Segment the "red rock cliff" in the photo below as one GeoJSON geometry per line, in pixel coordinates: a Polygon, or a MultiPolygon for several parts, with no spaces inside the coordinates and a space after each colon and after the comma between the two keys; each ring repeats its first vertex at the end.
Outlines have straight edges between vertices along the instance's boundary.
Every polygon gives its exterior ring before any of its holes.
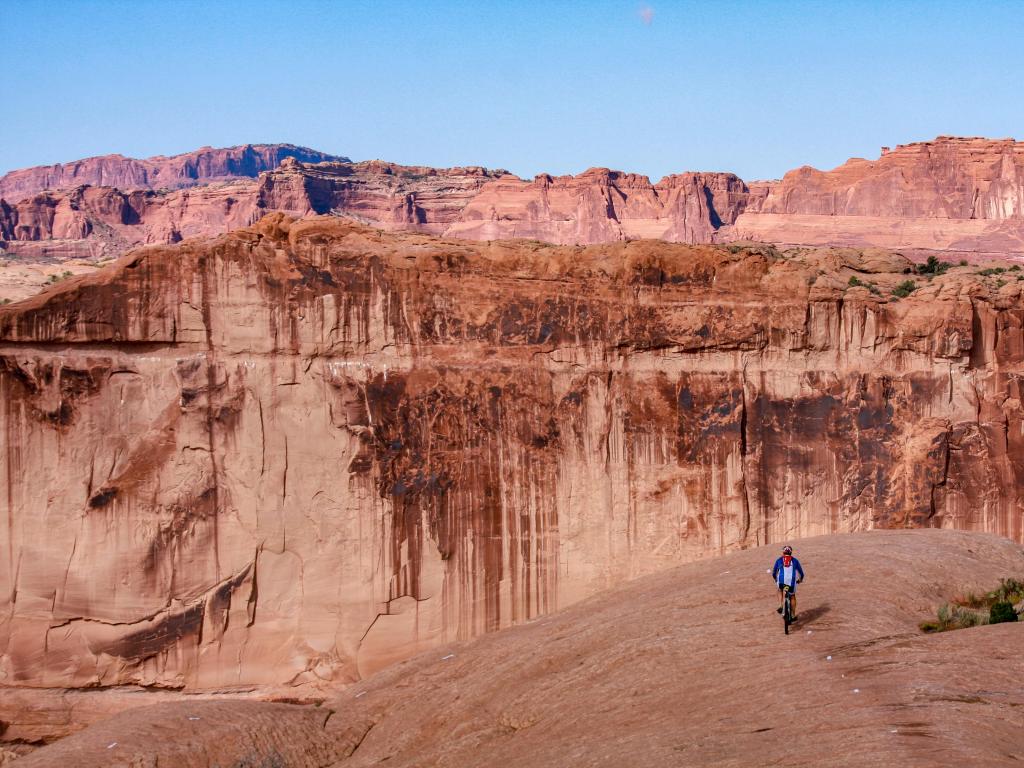
{"type": "Polygon", "coordinates": [[[140,250],[111,267],[0,311],[0,534],[0,682],[28,686],[88,686],[127,683],[190,688],[351,680],[442,639],[466,637],[545,613],[628,577],[706,555],[798,536],[881,527],[936,526],[992,531],[1021,541],[1024,428],[1019,371],[1024,357],[1020,282],[955,268],[900,300],[887,297],[908,263],[899,257],[851,252],[801,253],[636,241],[583,248],[441,240],[413,234],[390,235],[326,216],[297,223],[278,215],[214,240],[140,250]],[[847,287],[852,274],[880,288],[847,287]]]}
{"type": "MultiPolygon", "coordinates": [[[[855,159],[828,173],[805,167],[789,173],[781,182],[745,182],[730,173],[687,173],[668,176],[654,185],[646,176],[599,168],[574,176],[553,177],[543,173],[529,182],[504,171],[474,167],[439,169],[382,162],[317,161],[327,156],[309,150],[279,145],[198,152],[162,160],[155,171],[124,171],[118,184],[157,183],[168,186],[196,183],[200,189],[143,194],[114,189],[84,193],[79,187],[0,203],[0,247],[25,261],[48,257],[118,255],[137,245],[176,242],[184,237],[211,235],[254,222],[261,214],[277,210],[297,216],[336,214],[389,231],[406,230],[478,240],[526,238],[564,244],[585,244],[644,238],[690,243],[753,240],[789,245],[898,248],[919,262],[932,253],[952,260],[1024,255],[1024,143],[942,137],[934,141],[896,147],[875,161],[855,159]],[[253,175],[266,166],[258,181],[245,179],[226,184],[210,181],[241,175],[253,175]],[[115,208],[131,208],[122,217],[115,208]]],[[[66,182],[112,179],[114,173],[73,170],[94,161],[81,161],[56,174],[66,182]]],[[[48,179],[58,172],[46,168],[17,172],[48,179]]]]}
{"type": "Polygon", "coordinates": [[[84,185],[116,187],[123,190],[168,188],[174,189],[238,177],[254,178],[262,172],[274,169],[287,157],[310,162],[346,160],[317,151],[288,144],[248,144],[235,147],[218,149],[207,147],[188,153],[168,157],[160,156],[142,159],[113,155],[88,158],[68,163],[12,171],[0,178],[0,197],[9,201],[19,201],[45,190],[58,191],[84,185]]]}
{"type": "Polygon", "coordinates": [[[1024,143],[1007,140],[941,137],[933,141],[898,146],[874,161],[854,159],[827,173],[806,166],[788,173],[781,182],[768,184],[764,195],[755,196],[734,227],[722,231],[720,238],[742,237],[790,244],[875,246],[952,252],[965,255],[1024,254],[1024,143]]]}

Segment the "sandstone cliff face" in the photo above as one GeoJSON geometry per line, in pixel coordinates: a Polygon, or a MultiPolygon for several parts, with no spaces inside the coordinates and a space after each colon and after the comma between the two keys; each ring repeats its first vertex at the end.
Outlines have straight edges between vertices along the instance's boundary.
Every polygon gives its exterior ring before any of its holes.
{"type": "MultiPolygon", "coordinates": [[[[781,182],[745,182],[728,173],[687,173],[668,176],[654,184],[645,176],[595,167],[577,176],[519,178],[505,171],[474,167],[439,169],[374,161],[356,163],[288,145],[251,146],[142,161],[117,160],[129,169],[116,173],[94,159],[64,166],[8,174],[8,190],[36,189],[23,178],[63,183],[104,181],[123,188],[75,188],[0,201],[0,249],[25,261],[119,256],[136,245],[173,243],[187,237],[213,235],[251,223],[267,212],[280,211],[300,217],[331,213],[389,231],[414,231],[475,240],[526,238],[561,244],[587,244],[646,238],[689,243],[757,241],[788,245],[896,248],[917,261],[936,253],[946,259],[1024,258],[1024,143],[942,137],[934,141],[900,146],[875,161],[855,159],[827,173],[807,167],[789,173],[781,182]],[[127,191],[131,186],[198,186],[177,192],[127,191]],[[210,180],[258,174],[260,178],[210,184],[210,180]]],[[[12,293],[0,286],[0,299],[21,298],[24,286],[12,293]]]]}
{"type": "Polygon", "coordinates": [[[444,231],[446,235],[478,240],[527,238],[562,244],[586,244],[644,238],[693,243],[710,242],[715,231],[724,221],[730,224],[745,201],[747,191],[741,180],[730,174],[681,174],[667,177],[654,186],[646,176],[596,168],[576,176],[553,177],[542,174],[529,183],[515,178],[493,182],[484,187],[444,231]]]}
{"type": "Polygon", "coordinates": [[[853,273],[888,287],[905,278],[900,257],[846,252],[785,256],[772,251],[640,241],[582,248],[438,240],[422,235],[388,235],[328,216],[297,222],[277,215],[221,238],[140,250],[111,267],[0,311],[0,520],[0,683],[28,686],[151,685],[193,689],[258,684],[314,685],[352,680],[440,640],[468,637],[542,614],[629,577],[686,560],[790,537],[880,527],[937,526],[991,531],[1021,540],[1024,430],[1019,371],[1024,353],[1020,285],[953,269],[899,302],[846,286],[853,273]]]}
{"type": "Polygon", "coordinates": [[[874,161],[856,158],[831,171],[825,172],[805,167],[789,172],[780,183],[773,185],[763,203],[750,211],[759,213],[916,218],[980,219],[1024,219],[1024,142],[975,138],[940,137],[933,141],[898,146],[874,161]]]}
{"type": "Polygon", "coordinates": [[[43,192],[13,205],[0,200],[0,240],[7,254],[24,259],[115,257],[138,245],[173,243],[187,237],[210,235],[251,224],[265,212],[280,211],[299,217],[331,213],[390,231],[416,231],[480,240],[522,237],[557,243],[590,243],[651,237],[683,242],[711,242],[717,227],[733,221],[746,202],[747,189],[737,177],[727,174],[678,174],[653,185],[646,177],[597,168],[575,177],[542,176],[529,183],[503,171],[476,167],[441,169],[396,165],[379,161],[304,164],[287,157],[277,171],[263,174],[258,182],[243,180],[171,192],[125,191],[108,187],[79,187],[61,192],[43,192]]]}
{"type": "Polygon", "coordinates": [[[218,149],[207,147],[188,153],[168,157],[158,156],[145,159],[128,158],[120,155],[94,157],[67,163],[12,171],[0,178],[0,198],[17,202],[45,190],[57,191],[85,185],[115,187],[123,190],[168,188],[174,189],[238,177],[255,178],[262,172],[274,169],[287,157],[309,162],[346,160],[313,150],[288,144],[248,144],[241,146],[218,149]]]}
{"type": "Polygon", "coordinates": [[[31,260],[43,246],[53,250],[63,247],[69,257],[116,257],[139,245],[175,243],[185,238],[220,232],[254,223],[260,214],[255,182],[243,180],[164,193],[142,190],[127,192],[109,187],[78,187],[64,192],[43,192],[13,205],[0,201],[0,238],[7,254],[31,260]]]}
{"type": "Polygon", "coordinates": [[[793,244],[873,246],[948,251],[966,254],[1024,254],[1024,143],[1011,140],[941,137],[933,141],[898,146],[875,161],[854,159],[827,173],[806,166],[788,173],[781,182],[767,184],[764,196],[754,195],[735,227],[720,234],[723,239],[738,237],[793,244]]]}
{"type": "Polygon", "coordinates": [[[442,169],[398,166],[377,161],[353,164],[322,163],[315,166],[287,160],[276,172],[265,174],[260,181],[260,207],[267,211],[281,211],[295,216],[336,213],[388,230],[411,230],[475,240],[525,238],[560,244],[584,244],[651,237],[682,242],[710,242],[715,230],[724,223],[731,223],[746,202],[747,191],[741,180],[730,174],[683,174],[667,177],[654,186],[647,177],[597,167],[577,176],[554,177],[544,174],[528,182],[503,170],[491,171],[478,167],[442,169]]]}
{"type": "Polygon", "coordinates": [[[412,230],[441,234],[487,182],[493,179],[516,178],[505,171],[473,167],[440,169],[416,166],[402,166],[381,161],[354,163],[322,163],[314,165],[288,160],[276,172],[266,174],[260,178],[259,205],[264,211],[280,211],[296,216],[336,213],[388,230],[412,230]]]}

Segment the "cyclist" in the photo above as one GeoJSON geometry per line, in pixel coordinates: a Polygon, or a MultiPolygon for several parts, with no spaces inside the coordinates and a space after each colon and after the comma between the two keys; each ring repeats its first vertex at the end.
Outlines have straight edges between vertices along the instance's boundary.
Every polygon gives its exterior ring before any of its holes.
{"type": "Polygon", "coordinates": [[[772,570],[772,575],[779,589],[780,597],[780,606],[776,611],[782,614],[784,597],[783,586],[788,585],[790,589],[792,618],[795,622],[797,615],[796,585],[803,581],[804,572],[797,558],[793,557],[793,551],[791,546],[786,545],[782,550],[782,554],[776,561],[772,570]]]}

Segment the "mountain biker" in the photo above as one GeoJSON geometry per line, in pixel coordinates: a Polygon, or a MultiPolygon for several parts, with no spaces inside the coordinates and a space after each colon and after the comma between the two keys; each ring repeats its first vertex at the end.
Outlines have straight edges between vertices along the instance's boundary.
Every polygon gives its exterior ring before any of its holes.
{"type": "Polygon", "coordinates": [[[796,584],[803,582],[804,572],[799,562],[793,555],[793,551],[791,546],[786,545],[782,550],[782,554],[776,561],[772,570],[772,575],[779,589],[780,597],[780,606],[776,611],[782,614],[784,597],[783,586],[788,585],[790,589],[792,617],[794,622],[797,618],[796,584]]]}

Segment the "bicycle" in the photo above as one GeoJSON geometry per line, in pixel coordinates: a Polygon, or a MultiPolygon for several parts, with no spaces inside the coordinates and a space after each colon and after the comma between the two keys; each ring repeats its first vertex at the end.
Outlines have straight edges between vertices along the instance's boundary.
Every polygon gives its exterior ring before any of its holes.
{"type": "Polygon", "coordinates": [[[789,584],[782,587],[783,591],[783,610],[782,614],[784,622],[784,631],[787,636],[789,633],[790,626],[793,622],[791,600],[792,594],[789,584]]]}

